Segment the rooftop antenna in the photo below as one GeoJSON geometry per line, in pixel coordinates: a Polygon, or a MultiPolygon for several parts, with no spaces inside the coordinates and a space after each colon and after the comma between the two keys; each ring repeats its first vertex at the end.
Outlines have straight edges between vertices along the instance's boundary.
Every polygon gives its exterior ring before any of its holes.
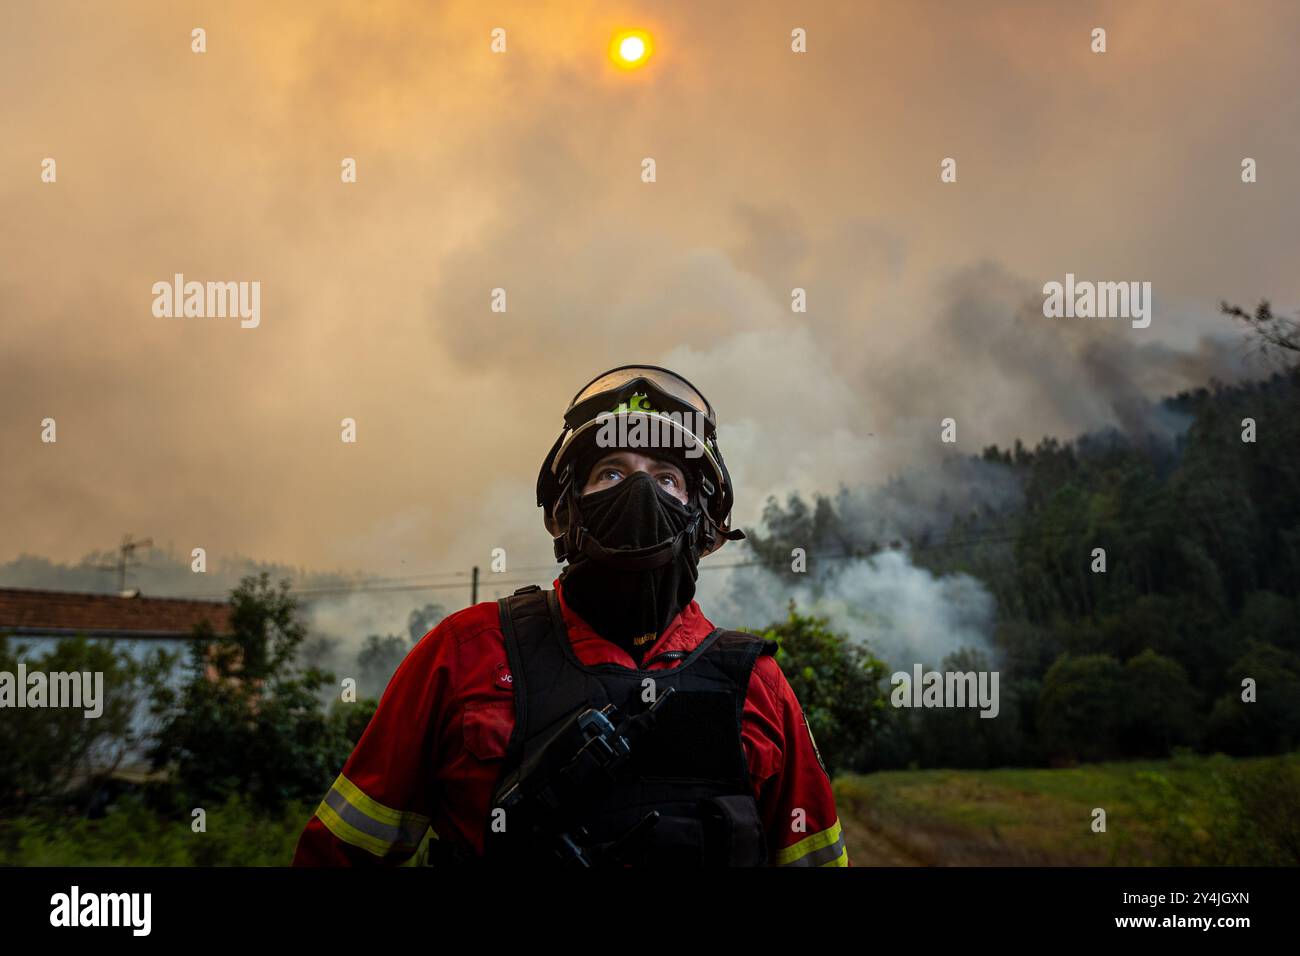
{"type": "Polygon", "coordinates": [[[126,574],[128,566],[139,566],[135,559],[135,552],[137,548],[154,545],[151,537],[138,541],[133,540],[132,535],[128,533],[124,536],[123,541],[119,548],[119,556],[116,564],[99,565],[97,570],[116,570],[118,574],[118,594],[124,594],[126,590],[126,574]]]}

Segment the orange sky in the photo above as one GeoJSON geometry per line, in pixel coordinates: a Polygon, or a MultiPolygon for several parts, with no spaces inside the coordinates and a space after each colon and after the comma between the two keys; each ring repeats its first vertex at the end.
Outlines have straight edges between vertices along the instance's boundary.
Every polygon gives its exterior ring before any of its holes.
{"type": "Polygon", "coordinates": [[[1219,299],[1300,307],[1300,103],[1294,83],[1300,8],[1292,3],[449,3],[69,3],[8,4],[0,17],[0,209],[0,561],[27,552],[72,561],[131,532],[218,554],[369,571],[460,568],[504,546],[516,564],[544,563],[550,550],[531,491],[571,392],[604,368],[637,360],[678,367],[715,402],[743,527],[769,494],[873,481],[937,457],[939,419],[959,420],[959,451],[1123,422],[1123,402],[1238,373],[1235,332],[1216,312],[1219,299]],[[1041,286],[1065,276],[1152,282],[1156,314],[1150,329],[1043,318],[1041,286]],[[261,323],[154,317],[151,286],[178,273],[189,279],[261,282],[261,323]],[[656,58],[641,72],[619,73],[605,59],[612,32],[639,25],[654,33],[656,58]],[[1240,183],[1241,157],[1258,159],[1260,182],[1240,183]],[[938,182],[942,157],[958,159],[958,183],[938,182]],[[809,313],[790,313],[793,286],[808,289],[809,313]],[[1092,27],[1108,29],[1108,53],[1089,52],[1092,27]],[[339,441],[341,418],[358,420],[358,444],[339,441]],[[808,30],[808,53],[789,52],[791,28],[808,30]],[[358,183],[340,183],[342,158],[357,158],[358,183]],[[40,443],[40,421],[57,419],[58,444],[40,443]],[[508,313],[489,311],[492,288],[507,289],[508,313]],[[490,30],[507,29],[507,54],[490,52],[490,30]],[[206,28],[208,52],[191,53],[190,30],[206,28]],[[39,181],[44,157],[57,159],[58,182],[39,181]],[[640,182],[640,161],[657,160],[658,182],[640,182]]]}

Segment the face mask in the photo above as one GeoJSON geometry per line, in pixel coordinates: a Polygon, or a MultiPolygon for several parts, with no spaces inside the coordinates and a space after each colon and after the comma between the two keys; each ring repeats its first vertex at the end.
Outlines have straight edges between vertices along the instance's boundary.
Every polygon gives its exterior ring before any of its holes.
{"type": "Polygon", "coordinates": [[[670,543],[697,519],[697,510],[686,506],[665,490],[646,472],[636,472],[609,488],[579,496],[577,502],[581,524],[612,557],[607,561],[584,554],[567,566],[561,576],[566,601],[598,634],[624,647],[637,662],[677,613],[694,599],[698,558],[694,542],[686,539],[672,559],[656,567],[631,569],[617,567],[619,552],[634,551],[670,543]]]}

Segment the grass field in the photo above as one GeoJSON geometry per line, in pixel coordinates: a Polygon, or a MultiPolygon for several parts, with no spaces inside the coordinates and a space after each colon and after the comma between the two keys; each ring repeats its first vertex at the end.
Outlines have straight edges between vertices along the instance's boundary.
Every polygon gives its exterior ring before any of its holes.
{"type": "Polygon", "coordinates": [[[1224,757],[1181,756],[1170,760],[1092,764],[1067,769],[933,770],[897,771],[837,777],[834,787],[853,865],[1099,865],[1296,863],[1300,844],[1300,754],[1291,756],[1237,760],[1224,757]],[[1105,832],[1093,832],[1094,808],[1105,809],[1105,832]]]}
{"type": "Polygon", "coordinates": [[[283,814],[272,816],[257,812],[236,800],[207,809],[203,832],[195,832],[191,817],[166,818],[156,815],[131,798],[120,802],[103,818],[92,820],[78,816],[50,813],[0,820],[0,866],[288,866],[302,828],[315,810],[315,804],[297,803],[286,808],[283,814]]]}
{"type": "MultiPolygon", "coordinates": [[[[989,865],[1300,864],[1300,753],[1281,757],[1242,759],[1184,756],[1168,760],[1084,765],[1070,769],[936,770],[898,771],[837,777],[834,787],[852,865],[989,865]],[[1094,807],[1106,810],[1106,832],[1092,832],[1094,807]]],[[[204,832],[195,833],[188,813],[163,819],[128,797],[98,820],[54,812],[0,820],[0,865],[214,865],[279,866],[288,864],[299,833],[316,806],[302,802],[270,817],[236,801],[209,808],[204,832]]]]}

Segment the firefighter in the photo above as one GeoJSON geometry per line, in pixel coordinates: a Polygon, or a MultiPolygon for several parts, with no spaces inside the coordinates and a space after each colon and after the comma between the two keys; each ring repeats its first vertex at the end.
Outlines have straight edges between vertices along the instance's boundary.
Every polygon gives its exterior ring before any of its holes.
{"type": "Polygon", "coordinates": [[[848,857],[829,780],[799,702],[774,658],[775,642],[715,627],[694,599],[699,559],[744,535],[729,525],[734,490],[717,441],[715,410],[693,385],[668,369],[640,364],[612,369],[588,383],[570,402],[562,429],[538,473],[537,500],[563,569],[550,588],[527,587],[500,601],[480,603],[449,616],[424,636],[398,667],[361,739],[300,837],[293,865],[390,865],[429,861],[478,865],[693,866],[848,866],[848,857]]]}

